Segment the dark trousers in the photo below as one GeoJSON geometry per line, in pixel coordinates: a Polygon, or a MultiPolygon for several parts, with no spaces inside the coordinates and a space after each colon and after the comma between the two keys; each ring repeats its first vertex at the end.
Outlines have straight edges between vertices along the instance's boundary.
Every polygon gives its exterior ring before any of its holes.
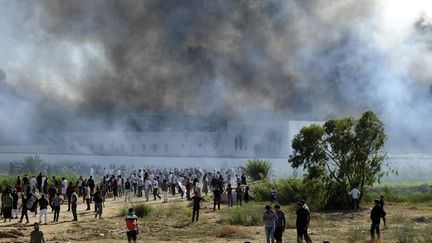
{"type": "Polygon", "coordinates": [[[284,227],[275,227],[274,236],[275,239],[277,243],[282,242],[282,236],[284,227]]]}
{"type": "Polygon", "coordinates": [[[52,207],[54,208],[54,222],[58,222],[60,210],[60,206],[56,206],[52,207]]]}
{"type": "Polygon", "coordinates": [[[157,196],[160,200],[161,198],[158,193],[158,189],[156,188],[154,188],[153,191],[153,192],[154,199],[155,201],[157,196]]]}
{"type": "Polygon", "coordinates": [[[193,208],[192,218],[192,222],[197,221],[198,221],[199,217],[199,208],[193,208]]]}
{"type": "Polygon", "coordinates": [[[77,218],[77,204],[73,204],[71,205],[72,207],[73,220],[75,221],[79,220],[77,218]]]}
{"type": "Polygon", "coordinates": [[[302,240],[304,238],[307,243],[311,243],[312,242],[307,232],[307,227],[301,227],[297,226],[297,241],[302,240]]]}
{"type": "Polygon", "coordinates": [[[171,185],[171,192],[174,197],[175,195],[175,185],[173,182],[171,185]]]}
{"type": "Polygon", "coordinates": [[[357,199],[352,199],[352,210],[359,210],[359,200],[357,199]]]}
{"type": "Polygon", "coordinates": [[[66,211],[70,211],[71,207],[71,198],[72,194],[67,194],[68,200],[68,210],[66,211]]]}
{"type": "Polygon", "coordinates": [[[375,238],[375,233],[376,233],[378,240],[380,237],[380,222],[376,223],[373,223],[372,222],[370,231],[371,237],[371,239],[374,240],[375,238]]]}
{"type": "Polygon", "coordinates": [[[87,209],[85,210],[91,210],[90,207],[90,201],[91,199],[90,198],[86,198],[87,209]]]}
{"type": "Polygon", "coordinates": [[[28,211],[25,205],[21,206],[23,207],[22,210],[21,215],[20,222],[22,222],[24,215],[26,219],[26,222],[29,222],[27,211],[28,211]]]}
{"type": "Polygon", "coordinates": [[[133,230],[135,231],[127,231],[127,235],[128,241],[129,243],[134,242],[136,242],[137,236],[137,231],[133,230]]]}
{"type": "Polygon", "coordinates": [[[216,204],[218,208],[219,211],[220,209],[220,202],[221,202],[220,198],[215,198],[214,201],[214,212],[216,209],[216,204]]]}

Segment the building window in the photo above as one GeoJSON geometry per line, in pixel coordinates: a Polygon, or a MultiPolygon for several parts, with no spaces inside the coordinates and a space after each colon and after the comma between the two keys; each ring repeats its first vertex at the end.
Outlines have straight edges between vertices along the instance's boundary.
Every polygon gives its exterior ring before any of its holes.
{"type": "Polygon", "coordinates": [[[248,150],[247,149],[247,143],[246,139],[244,139],[242,135],[237,135],[234,140],[234,146],[236,151],[248,150]]]}
{"type": "Polygon", "coordinates": [[[146,144],[142,144],[142,150],[144,150],[145,152],[146,148],[146,144]]]}
{"type": "Polygon", "coordinates": [[[135,150],[135,144],[131,144],[131,151],[134,152],[135,150]]]}
{"type": "Polygon", "coordinates": [[[168,144],[164,144],[164,151],[168,151],[168,144]]]}
{"type": "Polygon", "coordinates": [[[157,151],[158,147],[157,149],[157,144],[153,144],[152,147],[153,151],[157,151]]]}

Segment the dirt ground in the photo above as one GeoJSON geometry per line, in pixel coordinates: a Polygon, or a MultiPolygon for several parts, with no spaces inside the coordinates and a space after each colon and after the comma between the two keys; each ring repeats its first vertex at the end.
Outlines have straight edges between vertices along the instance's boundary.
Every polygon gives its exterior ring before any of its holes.
{"type": "MultiPolygon", "coordinates": [[[[219,243],[226,242],[265,242],[263,226],[230,226],[220,220],[221,216],[220,212],[214,212],[208,204],[200,213],[200,221],[192,224],[189,219],[180,220],[174,215],[169,217],[160,215],[141,221],[140,233],[138,237],[138,242],[213,242],[219,243]]],[[[96,219],[92,211],[85,211],[86,205],[81,202],[78,206],[78,222],[72,221],[72,213],[67,211],[67,205],[62,205],[59,222],[57,223],[52,222],[53,214],[48,212],[48,224],[39,226],[47,242],[127,242],[126,237],[124,219],[120,214],[120,208],[130,207],[130,203],[125,203],[123,198],[116,200],[110,199],[106,201],[102,219],[96,219]]],[[[371,205],[363,205],[361,212],[312,212],[310,234],[313,242],[368,242],[370,225],[369,216],[371,205]]],[[[407,221],[415,224],[417,229],[432,224],[432,207],[428,205],[386,204],[388,228],[382,229],[382,238],[380,242],[396,242],[395,235],[407,221]]],[[[39,216],[34,217],[34,213],[29,212],[30,224],[20,224],[16,218],[10,222],[0,222],[0,242],[29,242],[29,236],[33,228],[33,223],[39,221],[39,216]]],[[[288,226],[284,234],[284,242],[296,242],[294,207],[283,207],[287,215],[288,226]]],[[[188,205],[186,201],[176,197],[170,199],[170,203],[164,203],[160,200],[147,202],[159,210],[166,210],[174,204],[182,206],[188,205]]],[[[143,198],[133,198],[132,203],[143,202],[143,198]]]]}

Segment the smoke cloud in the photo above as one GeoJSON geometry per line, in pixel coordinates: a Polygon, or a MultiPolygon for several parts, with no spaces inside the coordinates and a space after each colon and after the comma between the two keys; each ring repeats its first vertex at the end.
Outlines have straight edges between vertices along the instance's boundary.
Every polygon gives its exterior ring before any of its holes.
{"type": "Polygon", "coordinates": [[[391,144],[421,146],[431,139],[424,131],[431,128],[427,121],[431,119],[431,68],[432,24],[427,14],[420,14],[400,31],[402,36],[388,29],[390,20],[384,18],[385,1],[264,0],[218,0],[212,1],[190,0],[107,1],[103,0],[81,1],[14,1],[0,0],[4,10],[0,18],[0,46],[2,75],[0,89],[9,91],[0,92],[0,113],[10,121],[2,124],[2,133],[19,129],[23,141],[40,131],[55,131],[67,129],[76,121],[108,122],[123,118],[126,114],[153,111],[182,111],[192,116],[216,117],[222,119],[246,119],[270,112],[287,119],[321,120],[350,115],[357,115],[365,109],[374,109],[386,123],[391,144]]]}

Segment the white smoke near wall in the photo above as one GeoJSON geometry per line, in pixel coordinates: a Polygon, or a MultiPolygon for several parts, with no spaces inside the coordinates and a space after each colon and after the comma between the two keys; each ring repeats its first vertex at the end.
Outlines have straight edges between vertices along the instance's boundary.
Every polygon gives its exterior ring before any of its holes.
{"type": "Polygon", "coordinates": [[[269,111],[287,119],[322,120],[349,115],[357,116],[366,109],[374,109],[384,121],[389,135],[389,149],[426,149],[430,136],[431,104],[432,61],[431,56],[432,30],[429,18],[432,12],[428,1],[371,1],[278,0],[158,1],[14,1],[0,0],[0,5],[6,10],[0,17],[0,68],[7,74],[0,88],[9,87],[17,94],[1,93],[0,114],[9,118],[1,130],[7,142],[12,137],[8,131],[17,131],[14,136],[26,140],[41,131],[62,131],[75,127],[89,126],[92,131],[94,124],[115,123],[129,113],[180,110],[192,116],[218,117],[223,120],[254,119],[269,111]]]}

